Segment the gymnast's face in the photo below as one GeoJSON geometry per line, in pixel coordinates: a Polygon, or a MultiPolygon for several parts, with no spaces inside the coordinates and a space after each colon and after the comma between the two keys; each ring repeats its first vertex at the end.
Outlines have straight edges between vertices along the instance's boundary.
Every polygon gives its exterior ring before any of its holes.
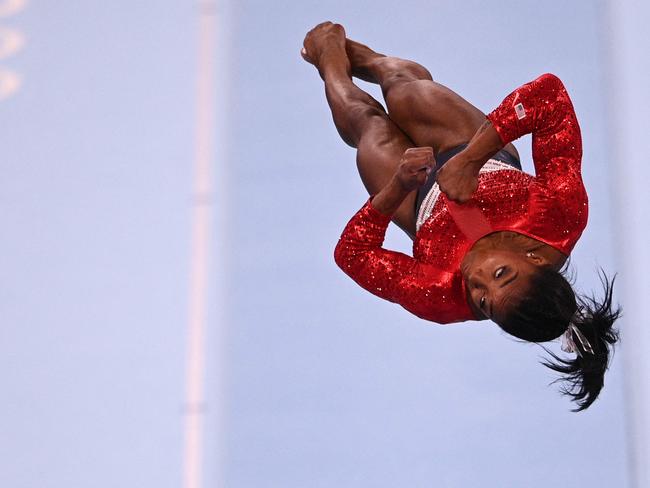
{"type": "Polygon", "coordinates": [[[533,260],[517,252],[509,250],[489,249],[491,250],[470,251],[462,263],[461,268],[468,292],[470,304],[476,313],[499,323],[508,315],[510,307],[517,304],[528,289],[530,281],[536,270],[537,266],[533,260]]]}

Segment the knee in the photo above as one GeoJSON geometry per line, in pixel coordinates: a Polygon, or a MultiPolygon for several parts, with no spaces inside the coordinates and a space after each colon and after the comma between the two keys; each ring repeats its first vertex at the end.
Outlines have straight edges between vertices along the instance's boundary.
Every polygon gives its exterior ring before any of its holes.
{"type": "Polygon", "coordinates": [[[383,58],[385,77],[382,81],[382,88],[384,91],[384,97],[389,92],[401,85],[417,81],[432,81],[432,77],[429,71],[423,66],[415,62],[398,58],[383,58]]]}
{"type": "Polygon", "coordinates": [[[433,82],[429,80],[411,80],[411,81],[394,85],[385,95],[386,102],[389,108],[392,117],[393,113],[397,115],[401,113],[410,114],[418,113],[422,108],[431,106],[430,100],[433,90],[433,82]]]}
{"type": "Polygon", "coordinates": [[[432,76],[428,70],[423,66],[415,62],[406,60],[402,60],[401,68],[398,73],[402,76],[403,81],[432,81],[432,76]]]}

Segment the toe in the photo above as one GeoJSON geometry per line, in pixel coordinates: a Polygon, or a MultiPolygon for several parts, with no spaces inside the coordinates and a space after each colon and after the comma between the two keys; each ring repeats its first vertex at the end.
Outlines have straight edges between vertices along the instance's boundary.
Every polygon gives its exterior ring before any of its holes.
{"type": "Polygon", "coordinates": [[[300,52],[301,55],[303,59],[307,62],[311,64],[313,64],[313,62],[309,57],[305,48],[303,47],[300,52]]]}

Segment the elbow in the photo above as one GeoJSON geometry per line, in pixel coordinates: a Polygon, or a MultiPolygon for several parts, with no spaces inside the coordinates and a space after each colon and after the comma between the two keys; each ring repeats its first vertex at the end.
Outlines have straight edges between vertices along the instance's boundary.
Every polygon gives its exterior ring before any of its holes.
{"type": "Polygon", "coordinates": [[[338,267],[344,270],[345,263],[346,259],[345,245],[343,239],[339,239],[339,240],[334,250],[334,260],[338,267]]]}
{"type": "Polygon", "coordinates": [[[545,73],[538,77],[540,84],[548,89],[564,91],[566,90],[564,85],[561,79],[556,75],[552,73],[545,73]]]}
{"type": "Polygon", "coordinates": [[[334,250],[334,260],[338,267],[346,274],[350,276],[356,275],[364,265],[366,256],[352,245],[350,242],[343,238],[341,238],[338,242],[334,250]]]}

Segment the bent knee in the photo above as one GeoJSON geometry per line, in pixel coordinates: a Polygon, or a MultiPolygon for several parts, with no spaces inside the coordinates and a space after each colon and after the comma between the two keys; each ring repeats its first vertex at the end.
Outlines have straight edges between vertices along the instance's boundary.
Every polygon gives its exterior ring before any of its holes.
{"type": "Polygon", "coordinates": [[[437,93],[436,84],[430,80],[412,80],[412,81],[401,83],[393,87],[385,96],[390,111],[418,112],[431,109],[435,106],[437,100],[441,95],[437,93]]]}
{"type": "Polygon", "coordinates": [[[382,89],[385,95],[391,90],[403,84],[421,80],[424,81],[431,81],[432,77],[430,73],[424,66],[412,61],[394,57],[387,57],[380,60],[383,73],[381,81],[382,89]]]}

